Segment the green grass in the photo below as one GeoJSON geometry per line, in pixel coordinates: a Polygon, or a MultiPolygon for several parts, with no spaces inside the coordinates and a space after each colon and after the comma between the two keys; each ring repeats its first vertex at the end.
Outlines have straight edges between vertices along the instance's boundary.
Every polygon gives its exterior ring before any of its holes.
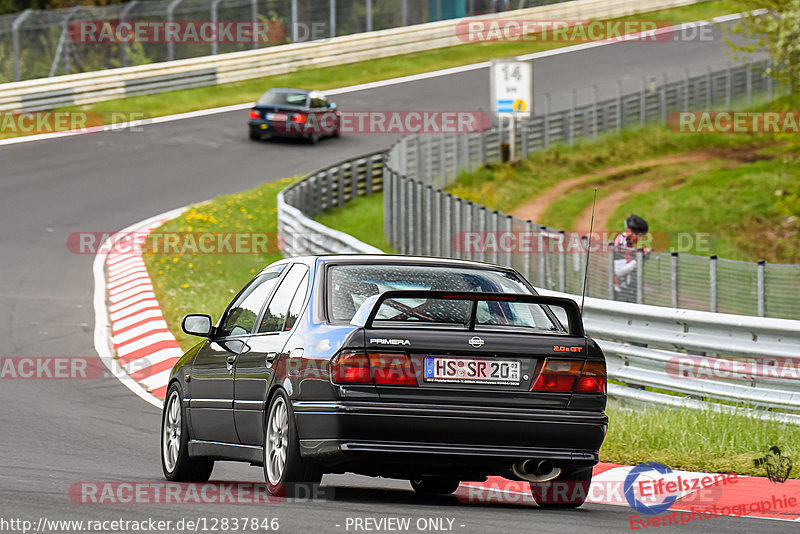
{"type": "MultiPolygon", "coordinates": [[[[142,111],[149,117],[192,111],[214,107],[255,101],[269,88],[282,86],[313,88],[322,90],[414,74],[479,62],[498,57],[507,57],[567,46],[573,43],[528,41],[524,42],[496,42],[464,44],[452,47],[396,56],[332,67],[303,69],[291,73],[214,86],[166,92],[155,95],[139,96],[111,100],[85,106],[65,108],[104,111],[142,111]]],[[[654,11],[647,14],[648,20],[658,20],[676,23],[707,19],[737,11],[737,2],[730,0],[712,0],[696,4],[672,9],[654,11]]],[[[618,19],[638,20],[642,18],[642,13],[618,19]]]]}
{"type": "MultiPolygon", "coordinates": [[[[640,129],[608,134],[595,141],[583,140],[574,146],[560,145],[533,154],[524,160],[508,164],[489,164],[471,173],[463,172],[447,191],[463,198],[508,213],[538,197],[561,181],[584,177],[579,182],[550,204],[536,223],[569,230],[586,230],[576,226],[579,217],[592,207],[593,187],[598,187],[598,200],[616,191],[632,191],[634,195],[619,204],[605,226],[615,230],[630,212],[645,216],[653,230],[673,235],[677,232],[712,234],[713,238],[699,246],[677,248],[678,242],[670,242],[670,250],[751,261],[762,259],[777,263],[800,263],[800,233],[781,205],[781,199],[789,192],[799,189],[800,161],[797,157],[798,140],[787,136],[744,134],[679,134],[657,125],[640,129]],[[698,153],[703,161],[650,163],[667,157],[681,157],[698,153]],[[644,183],[649,185],[639,192],[631,188],[644,183]]],[[[776,109],[796,104],[800,97],[785,97],[769,105],[776,109]]]]}
{"type": "Polygon", "coordinates": [[[383,200],[383,193],[378,193],[365,197],[358,197],[345,206],[337,208],[314,219],[327,226],[354,236],[363,242],[368,243],[388,253],[397,253],[389,243],[384,233],[383,200]]]}
{"type": "MultiPolygon", "coordinates": [[[[280,253],[268,254],[173,254],[145,253],[144,259],[168,327],[184,350],[196,344],[199,338],[185,334],[180,327],[181,318],[188,313],[208,313],[216,320],[236,293],[258,272],[270,263],[283,257],[280,253]]],[[[277,229],[277,214],[276,195],[293,179],[286,179],[268,183],[240,193],[221,196],[208,203],[193,206],[182,215],[162,225],[155,233],[178,232],[268,232],[271,243],[277,229]]]]}
{"type": "MultiPolygon", "coordinates": [[[[661,462],[669,468],[710,472],[734,472],[741,475],[766,476],[763,467],[754,467],[753,460],[764,455],[772,445],[780,446],[782,454],[793,459],[800,457],[800,448],[796,439],[797,427],[770,421],[760,421],[738,415],[723,414],[711,411],[701,411],[681,409],[666,409],[638,406],[633,411],[611,400],[608,407],[609,425],[607,438],[601,450],[601,461],[633,465],[646,461],[661,462]]],[[[794,468],[791,474],[791,478],[800,478],[800,470],[794,468]]]]}
{"type": "Polygon", "coordinates": [[[800,263],[800,237],[797,232],[782,230],[785,217],[776,207],[776,192],[797,183],[800,172],[800,161],[779,158],[769,161],[759,161],[731,169],[718,169],[690,176],[679,188],[654,190],[639,195],[617,207],[612,219],[622,221],[630,212],[645,213],[652,227],[677,231],[706,232],[716,237],[711,241],[712,251],[695,250],[697,245],[686,251],[707,255],[713,253],[728,259],[749,260],[765,259],[771,262],[786,263],[800,263]]]}
{"type": "MultiPolygon", "coordinates": [[[[661,126],[648,126],[640,129],[630,129],[604,135],[595,140],[579,140],[574,146],[556,145],[547,150],[535,152],[525,159],[512,164],[490,163],[472,173],[462,172],[448,191],[458,196],[507,213],[526,203],[561,181],[593,173],[599,173],[586,186],[602,185],[605,169],[692,151],[713,148],[727,148],[751,145],[753,141],[748,135],[711,135],[703,134],[691,135],[674,133],[661,126]]],[[[534,221],[546,225],[548,221],[534,221]]]]}

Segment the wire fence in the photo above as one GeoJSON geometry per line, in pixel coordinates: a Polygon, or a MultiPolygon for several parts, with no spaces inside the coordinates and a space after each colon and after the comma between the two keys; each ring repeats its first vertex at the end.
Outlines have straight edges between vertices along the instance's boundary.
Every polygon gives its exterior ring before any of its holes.
{"type": "MultiPolygon", "coordinates": [[[[485,163],[501,160],[501,145],[511,136],[495,127],[480,133],[449,135],[424,134],[403,138],[387,153],[383,177],[385,232],[390,243],[401,253],[463,258],[505,264],[518,269],[538,287],[580,295],[583,288],[583,274],[587,259],[586,236],[551,228],[495,211],[444,192],[462,171],[473,171],[485,163]]],[[[800,317],[800,302],[795,298],[800,288],[800,265],[778,265],[730,260],[675,252],[645,252],[640,249],[616,249],[608,242],[594,243],[588,261],[587,295],[595,297],[686,309],[793,319],[800,317]],[[635,270],[622,281],[613,264],[623,254],[635,260],[635,270]]],[[[517,124],[515,132],[516,153],[523,155],[561,143],[573,144],[578,138],[593,137],[628,126],[664,122],[673,110],[731,108],[732,101],[750,103],[757,97],[773,98],[773,80],[764,73],[768,63],[762,61],[665,83],[653,88],[643,81],[639,92],[623,95],[619,89],[616,98],[576,107],[554,113],[548,113],[517,124]]]]}
{"type": "Polygon", "coordinates": [[[20,13],[0,15],[0,83],[144,64],[232,52],[294,42],[302,42],[506,10],[558,3],[565,0],[240,0],[133,0],[127,3],[101,6],[82,6],[53,10],[26,10],[20,13]],[[270,22],[269,39],[255,39],[249,34],[228,39],[222,33],[208,39],[201,26],[207,22],[219,27],[221,23],[270,22]],[[200,34],[197,39],[158,38],[152,29],[169,22],[192,23],[200,34]],[[120,23],[144,23],[146,31],[141,38],[122,30],[120,23]],[[103,39],[102,30],[114,30],[110,39],[103,39]],[[84,34],[82,28],[94,27],[96,31],[84,34]],[[87,22],[98,23],[93,26],[81,25],[87,22]]]}

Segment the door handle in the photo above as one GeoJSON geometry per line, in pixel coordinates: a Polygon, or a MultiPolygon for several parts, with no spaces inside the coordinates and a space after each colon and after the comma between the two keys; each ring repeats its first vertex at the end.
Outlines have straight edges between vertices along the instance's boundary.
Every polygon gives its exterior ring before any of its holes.
{"type": "Polygon", "coordinates": [[[277,352],[270,352],[266,354],[266,358],[267,362],[271,362],[275,360],[276,359],[278,355],[277,352]]]}

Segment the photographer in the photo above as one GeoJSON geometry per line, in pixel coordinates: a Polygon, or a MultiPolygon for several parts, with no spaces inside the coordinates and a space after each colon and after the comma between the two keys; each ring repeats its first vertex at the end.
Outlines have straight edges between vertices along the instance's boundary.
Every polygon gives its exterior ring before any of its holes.
{"type": "MultiPolygon", "coordinates": [[[[630,214],[625,221],[625,230],[614,239],[614,280],[615,300],[626,302],[636,302],[637,268],[637,262],[635,254],[640,238],[648,232],[649,227],[647,222],[638,215],[630,214]]],[[[647,248],[643,248],[646,254],[651,251],[647,248]]]]}

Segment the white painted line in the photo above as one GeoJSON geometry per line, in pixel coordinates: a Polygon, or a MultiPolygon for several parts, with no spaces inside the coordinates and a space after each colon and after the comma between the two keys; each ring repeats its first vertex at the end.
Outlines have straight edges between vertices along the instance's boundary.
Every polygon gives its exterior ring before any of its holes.
{"type": "Polygon", "coordinates": [[[171,371],[171,368],[166,370],[158,373],[142,380],[140,382],[148,391],[151,390],[157,389],[164,386],[168,383],[171,371]]]}
{"type": "Polygon", "coordinates": [[[163,319],[163,316],[160,310],[147,310],[140,313],[113,322],[113,330],[117,332],[133,324],[143,321],[156,320],[163,319]]]}
{"type": "Polygon", "coordinates": [[[141,358],[125,363],[123,366],[128,373],[133,373],[151,366],[164,360],[182,356],[183,352],[179,349],[161,349],[141,358]]]}
{"type": "Polygon", "coordinates": [[[142,278],[142,279],[135,280],[114,288],[109,290],[109,295],[113,296],[118,297],[125,293],[133,294],[132,291],[144,287],[148,287],[152,289],[152,285],[149,279],[142,278]]]}
{"type": "MultiPolygon", "coordinates": [[[[208,116],[222,113],[246,110],[253,106],[252,102],[244,103],[152,118],[124,123],[110,125],[84,131],[72,131],[48,133],[0,140],[0,146],[51,139],[137,127],[208,116]]],[[[487,61],[444,69],[372,82],[331,89],[324,91],[328,96],[368,90],[467,72],[490,67],[491,63],[487,61]]],[[[518,56],[522,60],[531,60],[576,52],[617,43],[630,43],[625,40],[608,39],[610,40],[595,41],[518,56]]],[[[715,17],[708,21],[695,21],[657,29],[649,34],[660,34],[688,28],[694,28],[737,20],[746,13],[738,13],[715,17]]],[[[765,10],[755,10],[752,14],[759,14],[765,10]]]]}
{"type": "Polygon", "coordinates": [[[155,304],[158,304],[152,289],[150,289],[136,295],[115,302],[113,298],[109,297],[109,299],[112,303],[110,307],[111,312],[121,311],[123,309],[132,304],[147,300],[151,301],[155,304]]]}
{"type": "Polygon", "coordinates": [[[119,345],[121,346],[133,339],[137,337],[152,331],[166,329],[168,328],[166,322],[161,318],[154,318],[136,327],[126,331],[118,335],[114,335],[112,341],[115,346],[119,345]]]}
{"type": "Polygon", "coordinates": [[[144,349],[155,343],[163,341],[175,341],[174,336],[168,331],[164,331],[162,332],[156,332],[136,341],[128,342],[116,347],[116,351],[119,356],[123,357],[139,350],[144,349]]]}
{"type": "Polygon", "coordinates": [[[150,283],[150,279],[147,273],[137,273],[119,281],[109,285],[109,293],[113,294],[120,291],[124,291],[135,286],[135,284],[143,282],[150,283]]]}

